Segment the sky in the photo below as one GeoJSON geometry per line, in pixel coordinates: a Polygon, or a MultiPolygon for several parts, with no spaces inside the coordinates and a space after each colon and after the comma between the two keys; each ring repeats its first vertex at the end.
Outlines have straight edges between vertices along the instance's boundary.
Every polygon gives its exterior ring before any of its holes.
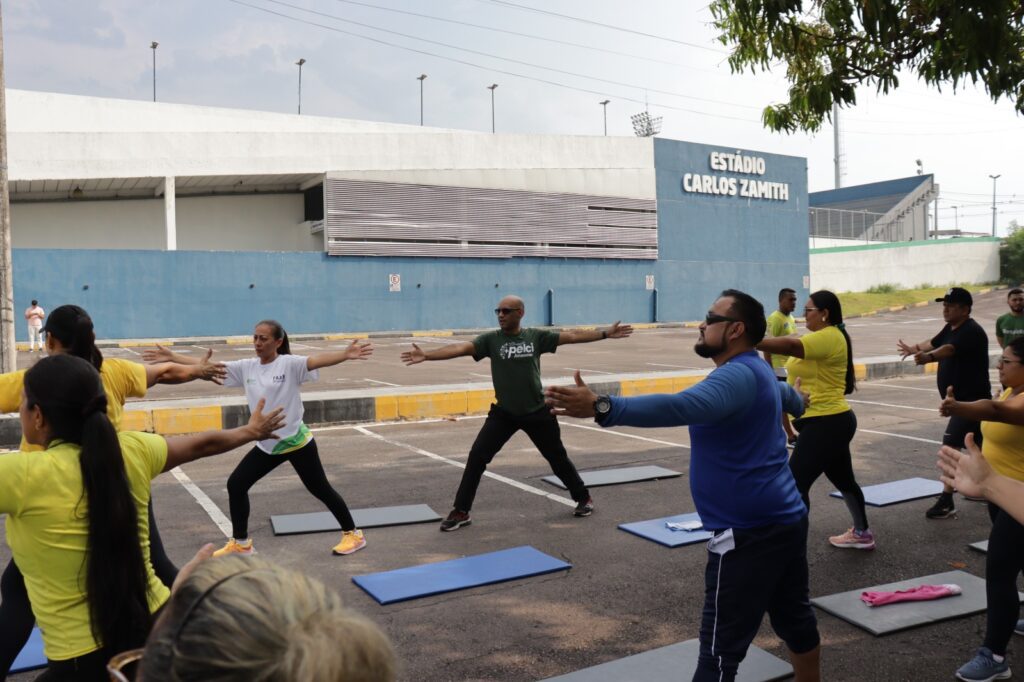
{"type": "MultiPolygon", "coordinates": [[[[153,41],[160,43],[156,51],[156,94],[158,101],[293,113],[298,107],[298,60],[302,57],[302,114],[413,124],[419,124],[421,73],[425,126],[490,131],[492,83],[496,132],[601,135],[604,125],[602,101],[607,99],[607,134],[633,136],[630,116],[646,109],[663,119],[661,137],[806,157],[811,192],[835,187],[833,129],[827,122],[816,135],[773,133],[760,124],[760,109],[785,97],[784,66],[769,73],[732,74],[726,47],[717,42],[707,0],[163,0],[10,0],[3,5],[4,57],[8,87],[104,97],[147,100],[153,97],[153,41]]],[[[993,175],[1000,175],[996,185],[999,235],[1013,219],[1024,225],[1024,122],[1006,98],[994,104],[982,89],[934,89],[907,73],[896,91],[881,96],[868,87],[857,92],[858,105],[840,113],[843,186],[914,175],[919,161],[940,186],[939,228],[991,232],[993,175]]]]}

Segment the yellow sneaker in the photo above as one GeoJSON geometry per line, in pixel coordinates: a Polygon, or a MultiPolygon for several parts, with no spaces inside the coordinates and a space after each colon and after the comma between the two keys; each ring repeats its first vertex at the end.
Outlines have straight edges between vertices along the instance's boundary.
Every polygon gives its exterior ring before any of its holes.
{"type": "Polygon", "coordinates": [[[231,538],[221,549],[217,550],[213,553],[214,558],[233,554],[250,555],[255,553],[253,543],[251,539],[241,542],[237,541],[235,538],[231,538]]]}
{"type": "Polygon", "coordinates": [[[341,540],[332,550],[335,555],[346,555],[351,554],[365,547],[366,541],[362,531],[358,529],[343,532],[341,540]]]}

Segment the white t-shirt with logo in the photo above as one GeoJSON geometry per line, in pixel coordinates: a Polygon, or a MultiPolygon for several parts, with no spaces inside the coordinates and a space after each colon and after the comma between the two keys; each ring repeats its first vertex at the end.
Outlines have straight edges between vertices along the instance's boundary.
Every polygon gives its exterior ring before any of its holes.
{"type": "Polygon", "coordinates": [[[261,364],[259,357],[224,362],[228,373],[223,385],[244,387],[250,411],[254,409],[260,399],[265,399],[265,412],[280,407],[284,407],[285,425],[274,433],[279,440],[271,439],[257,442],[257,447],[269,454],[284,454],[301,448],[312,440],[312,434],[303,422],[304,411],[299,388],[302,383],[318,381],[319,375],[318,370],[308,370],[308,357],[287,354],[279,356],[271,363],[261,364]]]}

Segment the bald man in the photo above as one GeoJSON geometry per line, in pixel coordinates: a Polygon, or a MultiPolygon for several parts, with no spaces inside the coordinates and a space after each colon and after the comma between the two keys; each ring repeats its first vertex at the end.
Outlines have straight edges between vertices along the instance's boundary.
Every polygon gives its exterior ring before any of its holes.
{"type": "Polygon", "coordinates": [[[574,516],[589,517],[594,507],[591,497],[561,441],[558,421],[545,405],[540,376],[540,354],[556,352],[557,347],[564,344],[585,343],[611,338],[623,338],[632,334],[632,327],[616,322],[606,329],[558,331],[521,327],[525,311],[524,301],[516,296],[505,296],[494,311],[498,319],[499,329],[482,334],[471,342],[458,342],[425,352],[414,343],[411,350],[402,353],[401,358],[406,365],[469,356],[477,361],[490,357],[492,379],[496,399],[471,449],[452,510],[440,526],[441,531],[453,531],[471,524],[470,511],[481,479],[487,466],[508,440],[519,430],[523,430],[549,463],[553,472],[567,488],[576,504],[574,516]]]}

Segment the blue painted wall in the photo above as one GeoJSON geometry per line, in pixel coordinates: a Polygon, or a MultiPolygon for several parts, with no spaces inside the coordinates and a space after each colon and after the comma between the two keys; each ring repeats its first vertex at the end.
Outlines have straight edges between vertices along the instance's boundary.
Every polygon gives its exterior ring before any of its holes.
{"type": "MultiPolygon", "coordinates": [[[[551,302],[554,324],[606,323],[619,319],[632,322],[653,321],[654,295],[645,289],[645,275],[656,276],[661,321],[699,320],[717,293],[728,286],[743,289],[759,297],[770,310],[780,287],[798,288],[808,269],[806,161],[802,158],[763,154],[767,172],[759,179],[790,183],[788,202],[686,193],[680,184],[684,173],[747,177],[709,169],[711,151],[736,152],[731,148],[655,139],[655,156],[659,221],[659,261],[631,261],[525,258],[516,260],[331,257],[319,253],[146,251],[15,249],[13,256],[16,309],[20,312],[35,297],[47,311],[63,303],[77,303],[92,313],[100,338],[131,338],[249,334],[259,318],[278,318],[292,333],[463,328],[493,326],[495,302],[509,293],[522,296],[527,306],[527,324],[547,324],[551,302]],[[388,292],[388,275],[401,273],[402,292],[388,292]]],[[[17,325],[18,340],[25,340],[25,325],[17,325]]]]}

